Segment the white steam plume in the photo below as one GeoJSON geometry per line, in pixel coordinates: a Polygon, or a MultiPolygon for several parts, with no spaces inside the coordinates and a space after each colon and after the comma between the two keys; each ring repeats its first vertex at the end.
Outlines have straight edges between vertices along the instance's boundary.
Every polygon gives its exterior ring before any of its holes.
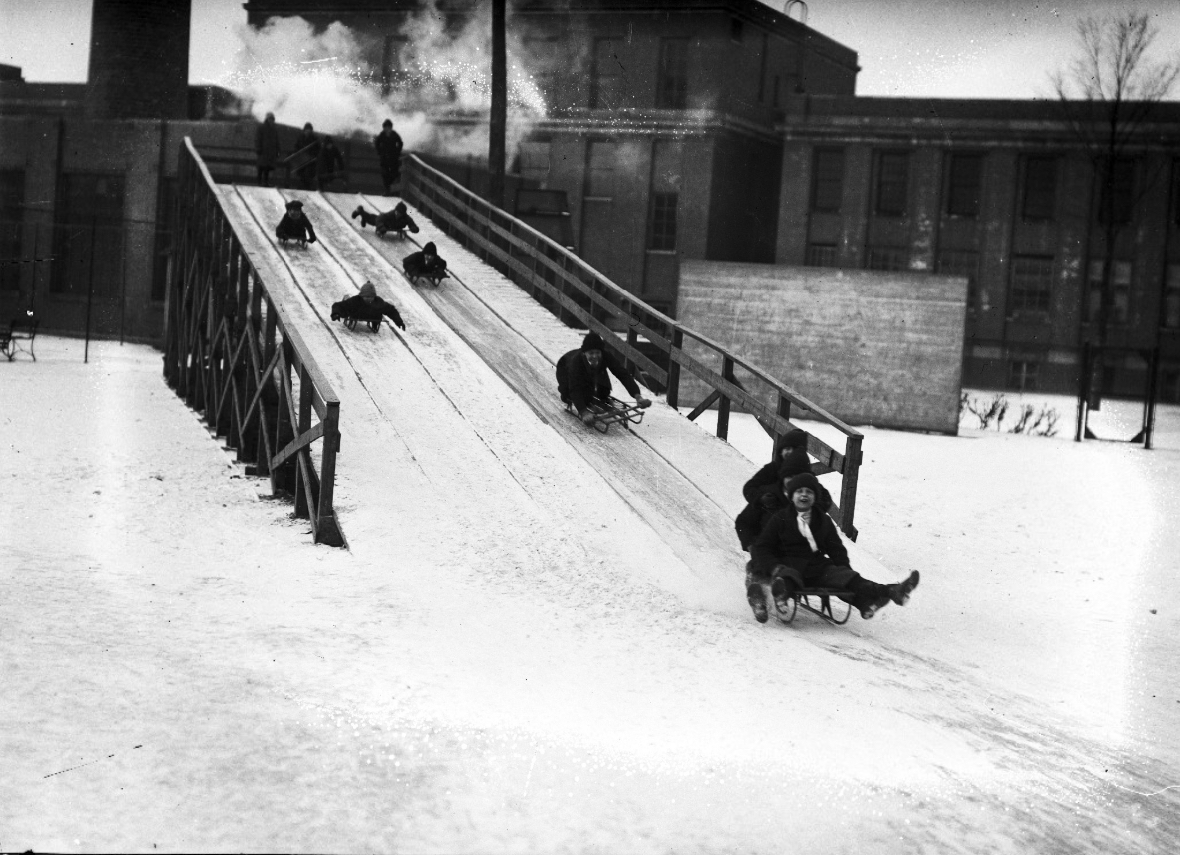
{"type": "MultiPolygon", "coordinates": [[[[487,116],[490,105],[490,11],[480,7],[457,34],[447,34],[433,0],[428,0],[423,9],[408,19],[400,31],[405,40],[398,68],[393,69],[384,98],[380,71],[366,59],[374,54],[372,42],[336,21],[319,34],[303,18],[272,18],[259,30],[244,25],[239,32],[238,70],[224,84],[252,103],[252,113],[260,119],[272,111],[280,123],[299,127],[310,121],[318,132],[344,136],[372,136],[389,117],[409,150],[487,158],[487,116]]],[[[510,155],[537,119],[545,117],[546,106],[522,59],[526,56],[517,35],[508,33],[509,106],[507,151],[510,155]]]]}

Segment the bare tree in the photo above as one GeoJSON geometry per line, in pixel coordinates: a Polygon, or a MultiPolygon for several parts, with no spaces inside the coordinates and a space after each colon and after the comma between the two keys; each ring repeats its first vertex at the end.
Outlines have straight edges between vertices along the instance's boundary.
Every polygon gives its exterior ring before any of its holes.
{"type": "MultiPolygon", "coordinates": [[[[1102,265],[1099,306],[1090,328],[1097,331],[1097,346],[1105,346],[1112,303],[1112,271],[1116,239],[1124,221],[1116,207],[1116,185],[1132,154],[1149,142],[1144,135],[1154,107],[1168,96],[1180,73],[1180,64],[1175,57],[1157,61],[1148,55],[1159,31],[1144,12],[1128,11],[1101,18],[1085,17],[1077,23],[1078,55],[1066,68],[1050,76],[1052,83],[1073,132],[1092,163],[1099,218],[1103,230],[1102,265]]],[[[1139,185],[1145,189],[1151,182],[1144,180],[1139,185]]]]}

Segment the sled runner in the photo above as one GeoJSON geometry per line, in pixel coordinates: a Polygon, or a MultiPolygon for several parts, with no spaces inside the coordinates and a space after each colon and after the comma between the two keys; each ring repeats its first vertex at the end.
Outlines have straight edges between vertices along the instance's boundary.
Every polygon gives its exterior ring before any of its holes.
{"type": "Polygon", "coordinates": [[[818,588],[797,590],[790,600],[790,605],[784,609],[779,608],[772,595],[769,583],[763,583],[763,588],[767,603],[775,617],[783,624],[792,623],[800,607],[835,625],[842,625],[848,622],[852,611],[851,604],[838,599],[838,594],[847,592],[831,589],[818,588]],[[833,610],[833,601],[837,604],[833,610]]]}
{"type": "Polygon", "coordinates": [[[420,280],[424,279],[436,288],[438,287],[442,279],[450,277],[445,270],[441,271],[419,272],[415,274],[410,273],[408,270],[404,270],[406,276],[412,285],[418,285],[420,280]]]}
{"type": "Polygon", "coordinates": [[[332,318],[341,320],[345,327],[351,331],[355,330],[358,324],[366,324],[373,333],[379,333],[382,323],[382,318],[371,319],[352,316],[335,316],[332,318]]]}
{"type": "MultiPolygon", "coordinates": [[[[612,424],[620,424],[629,429],[629,425],[642,423],[645,407],[638,404],[627,404],[613,397],[608,399],[606,407],[592,405],[590,411],[594,417],[592,425],[598,431],[605,434],[612,424]]],[[[567,412],[577,415],[572,404],[567,404],[567,412]]]]}

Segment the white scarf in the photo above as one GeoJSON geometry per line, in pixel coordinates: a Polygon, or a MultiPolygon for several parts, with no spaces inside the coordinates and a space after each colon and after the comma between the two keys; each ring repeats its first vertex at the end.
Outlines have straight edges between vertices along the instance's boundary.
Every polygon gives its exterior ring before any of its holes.
{"type": "Polygon", "coordinates": [[[811,531],[809,524],[811,516],[811,510],[797,514],[797,522],[800,533],[804,536],[809,544],[812,551],[817,553],[819,550],[817,544],[811,531]]]}

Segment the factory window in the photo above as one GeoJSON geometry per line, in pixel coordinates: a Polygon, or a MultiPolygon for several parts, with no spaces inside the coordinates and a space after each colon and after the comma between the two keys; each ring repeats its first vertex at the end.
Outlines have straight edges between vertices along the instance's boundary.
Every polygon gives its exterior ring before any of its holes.
{"type": "MultiPolygon", "coordinates": [[[[1126,324],[1128,316],[1132,270],[1132,263],[1128,261],[1115,261],[1112,266],[1112,273],[1110,285],[1111,295],[1107,322],[1114,324],[1126,324]]],[[[1090,261],[1088,268],[1088,294],[1086,316],[1086,322],[1098,322],[1102,296],[1103,260],[1090,261]]]]}
{"type": "Polygon", "coordinates": [[[23,254],[22,247],[24,180],[24,172],[19,170],[2,170],[0,174],[0,291],[17,290],[20,285],[23,254]]]}
{"type": "Polygon", "coordinates": [[[1101,188],[1098,221],[1105,223],[1109,210],[1113,217],[1113,223],[1124,224],[1130,222],[1133,213],[1135,192],[1135,160],[1127,158],[1119,158],[1110,166],[1110,180],[1101,188]]]}
{"type": "Polygon", "coordinates": [[[908,182],[908,154],[904,152],[878,152],[877,157],[876,196],[874,211],[880,216],[904,216],[907,210],[908,182]]]}
{"type": "Polygon", "coordinates": [[[978,154],[963,154],[957,153],[951,155],[949,159],[946,199],[946,211],[948,215],[974,218],[978,216],[980,205],[980,191],[983,157],[978,154]]]}
{"type": "Polygon", "coordinates": [[[672,251],[676,249],[677,214],[678,194],[674,192],[653,192],[651,203],[647,249],[659,251],[672,251]]]}
{"type": "Polygon", "coordinates": [[[835,213],[840,211],[843,193],[844,161],[844,152],[840,149],[818,149],[814,152],[812,184],[812,202],[811,207],[813,211],[835,213]]]}
{"type": "Polygon", "coordinates": [[[80,173],[64,173],[60,176],[54,239],[54,262],[50,288],[54,293],[85,297],[92,290],[96,297],[110,298],[119,295],[123,284],[123,225],[124,179],[122,175],[80,173]]]}
{"type": "Polygon", "coordinates": [[[689,40],[685,38],[666,38],[661,40],[660,48],[656,103],[656,108],[673,109],[684,109],[687,105],[688,49],[689,40]]]}
{"type": "Polygon", "coordinates": [[[590,108],[612,108],[624,106],[625,84],[622,65],[619,58],[618,52],[622,42],[618,39],[600,38],[594,40],[594,50],[590,84],[590,108]]]}
{"type": "Polygon", "coordinates": [[[1058,159],[1054,156],[1027,156],[1024,162],[1024,178],[1022,204],[1021,210],[1023,219],[1033,221],[1055,219],[1058,159]]]}
{"type": "Polygon", "coordinates": [[[1052,257],[1018,256],[1012,259],[1010,275],[1009,315],[1019,312],[1048,312],[1050,308],[1054,262],[1052,257]]]}

